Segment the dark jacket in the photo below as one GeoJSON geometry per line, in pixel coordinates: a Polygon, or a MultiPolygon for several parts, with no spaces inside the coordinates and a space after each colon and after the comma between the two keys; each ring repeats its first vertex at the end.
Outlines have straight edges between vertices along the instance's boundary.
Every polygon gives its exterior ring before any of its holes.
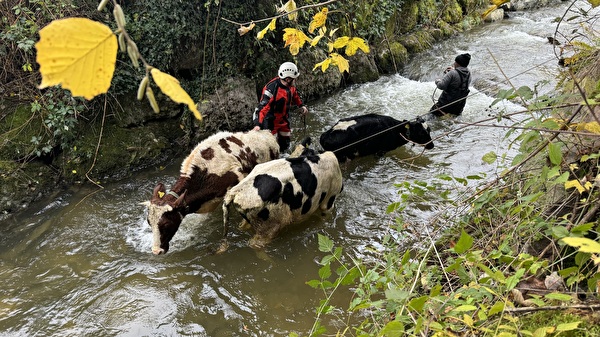
{"type": "MultiPolygon", "coordinates": [[[[447,72],[442,79],[435,81],[437,88],[443,90],[443,91],[434,107],[446,113],[457,115],[461,114],[464,108],[469,91],[469,87],[471,82],[471,76],[468,67],[458,67],[447,72]]],[[[432,110],[436,110],[433,107],[432,110]]]]}

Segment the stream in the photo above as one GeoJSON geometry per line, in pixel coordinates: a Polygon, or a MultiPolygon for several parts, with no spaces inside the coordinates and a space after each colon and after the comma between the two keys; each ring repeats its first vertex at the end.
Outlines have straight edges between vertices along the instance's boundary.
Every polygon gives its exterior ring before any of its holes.
{"type": "MultiPolygon", "coordinates": [[[[188,215],[175,236],[167,255],[155,256],[151,253],[151,231],[141,202],[149,199],[153,188],[159,181],[171,186],[177,178],[182,157],[166,167],[147,170],[120,182],[107,184],[100,190],[90,186],[74,187],[57,197],[42,202],[0,224],[0,336],[287,336],[291,331],[305,336],[315,321],[315,309],[324,295],[305,284],[308,280],[318,279],[318,263],[325,254],[319,252],[317,233],[328,236],[350,256],[363,258],[380,248],[381,238],[395,231],[397,214],[386,214],[387,205],[399,201],[398,184],[407,181],[429,181],[442,174],[457,177],[480,176],[482,180],[495,178],[508,164],[515,153],[503,128],[464,127],[469,123],[493,117],[500,111],[507,113],[525,110],[520,105],[504,101],[490,108],[498,88],[509,88],[507,77],[514,86],[535,86],[542,81],[549,81],[538,90],[549,93],[555,84],[558,67],[554,46],[546,40],[555,30],[554,18],[563,14],[568,3],[560,3],[557,7],[510,13],[511,19],[486,24],[437,44],[430,50],[414,57],[401,74],[381,77],[378,81],[351,87],[325,99],[309,104],[310,112],[305,129],[299,119],[293,119],[294,139],[298,140],[307,135],[315,140],[340,118],[367,113],[385,114],[400,119],[410,119],[426,113],[432,104],[432,95],[439,95],[433,82],[459,53],[471,52],[472,88],[463,116],[429,121],[436,148],[428,150],[408,144],[383,156],[371,156],[341,164],[345,188],[331,213],[323,217],[314,216],[285,230],[260,254],[247,247],[248,233],[235,229],[230,231],[230,248],[220,256],[211,253],[222,237],[222,213],[220,209],[208,215],[188,215]],[[491,151],[509,160],[487,164],[480,158],[491,151]]],[[[427,203],[427,195],[423,201],[416,203],[403,212],[406,229],[395,234],[408,242],[426,240],[418,235],[430,232],[429,219],[439,210],[427,203]]],[[[341,293],[335,304],[344,309],[348,304],[348,296],[341,293]]],[[[324,321],[335,333],[335,321],[324,321]]],[[[465,186],[455,187],[457,196],[465,186]]]]}

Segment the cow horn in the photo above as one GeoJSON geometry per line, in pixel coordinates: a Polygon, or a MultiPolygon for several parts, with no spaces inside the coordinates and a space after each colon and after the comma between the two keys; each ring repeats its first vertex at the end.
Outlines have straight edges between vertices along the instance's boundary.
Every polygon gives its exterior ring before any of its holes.
{"type": "Polygon", "coordinates": [[[184,201],[187,190],[186,190],[177,198],[173,205],[173,208],[178,208],[182,205],[184,205],[184,201]]]}

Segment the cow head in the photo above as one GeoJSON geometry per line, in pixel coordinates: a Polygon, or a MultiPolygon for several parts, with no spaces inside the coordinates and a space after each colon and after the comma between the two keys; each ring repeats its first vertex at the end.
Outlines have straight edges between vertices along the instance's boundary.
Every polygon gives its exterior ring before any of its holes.
{"type": "Polygon", "coordinates": [[[430,149],[434,148],[434,144],[431,137],[430,133],[430,129],[424,120],[420,118],[416,118],[418,119],[410,121],[406,124],[406,138],[411,141],[415,143],[424,145],[426,149],[430,149]]]}
{"type": "Polygon", "coordinates": [[[166,193],[164,185],[160,182],[154,189],[151,200],[144,203],[148,208],[148,213],[147,220],[152,230],[153,235],[152,252],[156,255],[167,253],[169,249],[169,243],[178,229],[182,221],[184,216],[181,212],[184,202],[185,192],[178,196],[173,193],[166,193]]]}

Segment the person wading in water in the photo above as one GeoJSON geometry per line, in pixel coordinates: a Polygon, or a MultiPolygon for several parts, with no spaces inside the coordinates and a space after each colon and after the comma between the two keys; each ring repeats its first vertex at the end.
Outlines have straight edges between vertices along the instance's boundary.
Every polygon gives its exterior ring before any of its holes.
{"type": "Polygon", "coordinates": [[[300,108],[300,112],[304,117],[308,112],[307,107],[303,105],[302,101],[295,86],[295,80],[299,75],[298,69],[294,63],[290,62],[286,62],[280,65],[278,76],[269,81],[263,88],[259,103],[254,112],[253,117],[253,121],[255,126],[253,130],[268,129],[277,136],[277,140],[280,146],[281,153],[288,149],[291,141],[291,130],[289,120],[289,114],[292,104],[300,108]]]}
{"type": "Polygon", "coordinates": [[[430,109],[430,113],[440,117],[448,114],[455,115],[460,115],[464,108],[469,91],[469,87],[471,80],[471,76],[468,67],[471,58],[470,54],[466,53],[458,55],[455,59],[454,65],[445,69],[444,76],[440,79],[436,79],[435,82],[437,88],[443,91],[438,100],[430,109]]]}

